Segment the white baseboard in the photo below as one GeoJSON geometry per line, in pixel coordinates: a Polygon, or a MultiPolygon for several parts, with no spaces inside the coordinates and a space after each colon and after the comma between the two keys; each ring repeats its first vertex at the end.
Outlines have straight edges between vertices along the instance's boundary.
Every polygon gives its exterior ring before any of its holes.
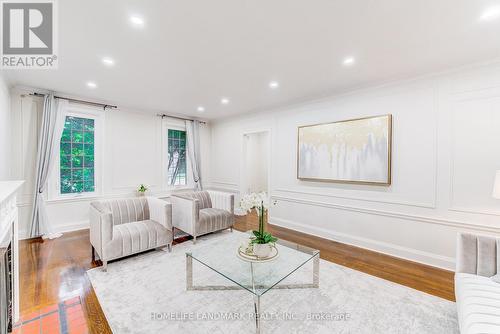
{"type": "MultiPolygon", "coordinates": [[[[61,226],[55,226],[54,228],[54,232],[57,233],[65,233],[89,228],[89,221],[82,221],[78,222],[74,222],[61,226]]],[[[19,233],[19,240],[30,239],[29,230],[20,230],[19,233]]]]}
{"type": "Polygon", "coordinates": [[[317,227],[309,226],[286,219],[270,217],[270,224],[271,224],[327,239],[366,249],[404,259],[448,270],[454,271],[455,265],[455,261],[453,258],[426,252],[419,250],[365,238],[346,234],[317,227]]]}

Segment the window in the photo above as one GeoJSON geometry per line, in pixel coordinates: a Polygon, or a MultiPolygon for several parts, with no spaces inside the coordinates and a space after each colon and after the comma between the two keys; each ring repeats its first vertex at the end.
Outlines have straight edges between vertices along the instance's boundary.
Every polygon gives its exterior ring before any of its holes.
{"type": "Polygon", "coordinates": [[[192,178],[188,152],[187,142],[186,121],[167,117],[162,120],[162,156],[161,156],[163,168],[162,169],[162,175],[164,187],[164,190],[184,188],[189,188],[192,182],[192,178]]]}
{"type": "Polygon", "coordinates": [[[168,161],[168,185],[173,186],[181,186],[187,184],[187,177],[186,154],[186,131],[172,129],[168,129],[168,153],[167,157],[168,161]]]}
{"type": "Polygon", "coordinates": [[[94,165],[95,157],[95,123],[95,119],[71,116],[67,116],[65,122],[60,144],[60,194],[88,193],[95,191],[95,169],[94,165]]]}
{"type": "Polygon", "coordinates": [[[48,179],[47,200],[52,201],[71,201],[83,197],[95,197],[102,194],[102,188],[103,135],[105,120],[105,114],[100,109],[69,103],[65,109],[65,120],[61,138],[58,142],[59,152],[54,158],[54,166],[48,179]]]}

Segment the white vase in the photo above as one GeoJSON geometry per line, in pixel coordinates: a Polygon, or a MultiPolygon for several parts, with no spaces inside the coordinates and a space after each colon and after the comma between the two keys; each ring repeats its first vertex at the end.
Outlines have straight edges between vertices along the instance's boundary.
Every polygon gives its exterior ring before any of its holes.
{"type": "Polygon", "coordinates": [[[272,245],[269,243],[265,244],[253,244],[253,254],[260,258],[264,258],[269,256],[271,254],[272,250],[272,245]]]}

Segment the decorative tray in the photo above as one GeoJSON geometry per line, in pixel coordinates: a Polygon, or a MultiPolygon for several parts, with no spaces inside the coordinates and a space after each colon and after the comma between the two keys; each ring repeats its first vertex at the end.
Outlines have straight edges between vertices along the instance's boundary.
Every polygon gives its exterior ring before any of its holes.
{"type": "Polygon", "coordinates": [[[268,262],[276,259],[279,255],[278,249],[274,246],[272,246],[272,250],[270,255],[266,257],[259,257],[255,255],[246,253],[244,248],[245,247],[241,246],[238,249],[237,256],[241,259],[245,261],[255,263],[259,263],[268,262]]]}

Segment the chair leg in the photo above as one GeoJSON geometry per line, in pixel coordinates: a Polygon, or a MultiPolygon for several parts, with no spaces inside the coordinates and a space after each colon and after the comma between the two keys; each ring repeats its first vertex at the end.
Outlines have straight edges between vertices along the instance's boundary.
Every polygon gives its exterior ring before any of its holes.
{"type": "Polygon", "coordinates": [[[233,232],[233,226],[230,227],[230,232],[233,232]]]}
{"type": "Polygon", "coordinates": [[[92,251],[92,262],[95,262],[95,248],[92,246],[91,245],[92,251]]]}
{"type": "Polygon", "coordinates": [[[108,261],[104,261],[104,260],[102,261],[103,265],[102,268],[104,272],[107,272],[107,269],[108,261]]]}
{"type": "Polygon", "coordinates": [[[169,253],[173,252],[172,251],[172,243],[170,243],[167,245],[169,253]]]}
{"type": "Polygon", "coordinates": [[[196,244],[196,236],[194,236],[193,239],[193,244],[196,244]]]}

